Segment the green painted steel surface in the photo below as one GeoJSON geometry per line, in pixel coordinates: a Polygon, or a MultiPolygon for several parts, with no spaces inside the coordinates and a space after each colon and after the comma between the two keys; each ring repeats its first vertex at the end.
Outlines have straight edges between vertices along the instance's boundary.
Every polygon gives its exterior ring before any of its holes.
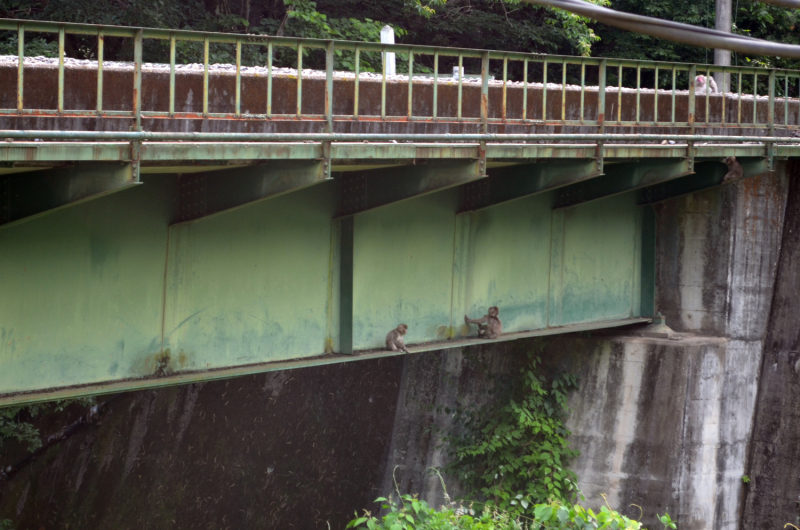
{"type": "Polygon", "coordinates": [[[67,386],[119,379],[147,373],[147,360],[160,352],[167,232],[174,193],[174,178],[151,180],[140,186],[18,225],[0,231],[0,385],[2,393],[67,386]]]}
{"type": "Polygon", "coordinates": [[[633,315],[634,297],[639,293],[634,283],[638,261],[638,245],[636,239],[638,234],[639,212],[634,194],[629,193],[560,210],[554,211],[553,228],[553,249],[551,263],[549,325],[555,326],[601,319],[613,319],[633,315]]]}
{"type": "Polygon", "coordinates": [[[198,221],[177,225],[170,228],[164,327],[164,349],[169,349],[171,366],[174,370],[216,368],[318,355],[324,352],[328,328],[328,294],[330,278],[331,227],[335,204],[335,186],[331,182],[198,221]]]}
{"type": "Polygon", "coordinates": [[[469,246],[464,296],[461,310],[455,316],[458,327],[464,327],[463,314],[467,313],[472,318],[482,317],[490,306],[498,306],[505,331],[519,331],[547,327],[548,287],[550,262],[552,211],[552,193],[529,197],[495,206],[470,214],[460,214],[469,219],[469,246]]]}
{"type": "MultiPolygon", "coordinates": [[[[408,343],[417,349],[441,348],[460,340],[474,340],[476,329],[464,326],[463,316],[481,317],[490,305],[499,305],[508,338],[545,333],[568,325],[613,326],[652,311],[641,278],[651,279],[652,260],[641,260],[642,248],[652,249],[653,230],[643,230],[638,178],[616,195],[558,209],[558,189],[525,196],[459,214],[468,185],[496,177],[477,177],[478,162],[456,159],[445,173],[459,176],[455,187],[381,190],[382,205],[340,218],[343,206],[361,188],[342,172],[325,181],[319,161],[280,163],[277,182],[249,178],[262,169],[226,170],[201,175],[145,175],[142,185],[0,230],[0,367],[0,396],[5,402],[39,400],[44,395],[76,395],[111,388],[131,388],[269,370],[271,363],[290,360],[295,364],[329,362],[331,354],[382,348],[385,334],[402,322],[409,325],[408,343]],[[187,203],[195,209],[200,218],[175,224],[187,203]],[[34,392],[14,397],[13,392],[34,392]]],[[[514,179],[530,178],[534,185],[520,188],[525,194],[535,191],[542,169],[531,163],[520,165],[514,179]]],[[[407,173],[413,185],[417,168],[408,166],[385,172],[389,175],[407,173]]],[[[367,177],[380,180],[382,172],[374,169],[367,177]]],[[[588,178],[578,163],[576,178],[588,178]]]]}
{"type": "Polygon", "coordinates": [[[355,217],[354,238],[354,270],[353,341],[355,350],[383,347],[385,335],[400,323],[406,323],[410,328],[405,340],[410,343],[445,339],[445,329],[451,326],[451,300],[454,226],[458,195],[453,189],[366,212],[355,217]]]}

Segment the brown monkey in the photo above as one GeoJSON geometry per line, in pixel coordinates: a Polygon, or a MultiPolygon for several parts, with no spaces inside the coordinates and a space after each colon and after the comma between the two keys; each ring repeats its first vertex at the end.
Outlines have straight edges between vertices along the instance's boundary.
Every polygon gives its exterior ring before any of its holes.
{"type": "Polygon", "coordinates": [[[493,306],[488,309],[488,314],[479,319],[469,319],[465,314],[465,322],[468,324],[478,324],[478,338],[496,339],[502,332],[502,323],[498,317],[499,311],[498,307],[493,306]]]}
{"type": "Polygon", "coordinates": [[[735,156],[729,156],[722,159],[722,160],[728,167],[728,171],[724,177],[722,183],[724,184],[732,181],[737,180],[743,177],[743,169],[740,163],[736,160],[735,156]]]}
{"type": "Polygon", "coordinates": [[[398,351],[402,351],[408,353],[410,353],[404,344],[403,336],[407,333],[408,326],[404,324],[401,324],[387,334],[385,341],[385,345],[388,350],[397,352],[398,351]]]}

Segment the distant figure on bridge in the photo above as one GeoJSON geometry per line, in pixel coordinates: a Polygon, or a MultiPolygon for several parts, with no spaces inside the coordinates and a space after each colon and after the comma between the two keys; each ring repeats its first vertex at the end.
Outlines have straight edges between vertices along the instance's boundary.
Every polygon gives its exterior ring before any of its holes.
{"type": "Polygon", "coordinates": [[[695,85],[694,90],[696,95],[713,94],[719,92],[718,87],[713,77],[707,77],[703,75],[698,75],[695,79],[695,85]]]}
{"type": "Polygon", "coordinates": [[[502,334],[502,323],[498,317],[499,311],[499,307],[493,306],[488,309],[488,314],[479,319],[469,319],[465,314],[465,322],[468,324],[478,324],[478,338],[496,339],[502,334]]]}

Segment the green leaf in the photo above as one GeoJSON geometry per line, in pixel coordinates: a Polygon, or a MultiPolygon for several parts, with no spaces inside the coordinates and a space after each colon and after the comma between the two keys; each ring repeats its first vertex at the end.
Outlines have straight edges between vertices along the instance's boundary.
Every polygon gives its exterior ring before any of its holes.
{"type": "Polygon", "coordinates": [[[350,521],[346,527],[347,528],[353,528],[357,527],[367,521],[367,517],[363,517],[350,521]]]}
{"type": "Polygon", "coordinates": [[[538,505],[534,510],[534,515],[536,520],[541,521],[548,521],[553,513],[553,507],[549,505],[538,505]]]}

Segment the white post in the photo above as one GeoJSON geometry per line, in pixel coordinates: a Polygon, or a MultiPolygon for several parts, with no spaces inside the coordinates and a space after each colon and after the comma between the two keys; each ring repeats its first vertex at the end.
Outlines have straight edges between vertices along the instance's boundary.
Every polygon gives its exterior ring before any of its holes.
{"type": "MultiPolygon", "coordinates": [[[[382,58],[385,64],[385,71],[386,75],[396,75],[395,53],[391,52],[384,52],[382,58]]],[[[381,44],[394,44],[394,31],[392,27],[386,24],[381,31],[381,44]]]]}
{"type": "MultiPolygon", "coordinates": [[[[732,29],[732,4],[731,0],[716,0],[716,9],[715,30],[731,33],[732,29]]],[[[731,66],[731,54],[730,50],[714,49],[714,65],[731,66]]],[[[730,74],[721,75],[723,74],[718,72],[713,74],[718,87],[722,93],[726,93],[731,90],[730,81],[730,74]]]]}

